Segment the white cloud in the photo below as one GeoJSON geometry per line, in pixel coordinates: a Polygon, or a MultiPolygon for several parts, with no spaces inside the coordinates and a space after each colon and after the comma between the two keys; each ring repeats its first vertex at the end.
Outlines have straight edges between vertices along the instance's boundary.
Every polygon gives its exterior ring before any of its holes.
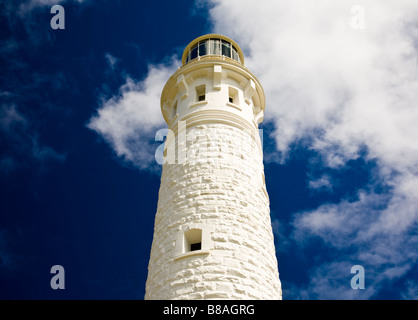
{"type": "MultiPolygon", "coordinates": [[[[308,247],[308,237],[320,237],[329,247],[341,250],[338,257],[363,262],[370,277],[370,293],[379,289],[384,281],[401,277],[410,269],[417,257],[415,248],[417,240],[411,233],[418,222],[418,44],[418,3],[412,0],[390,1],[342,1],[267,0],[262,2],[247,0],[213,0],[210,12],[215,32],[226,34],[236,40],[246,50],[246,64],[259,78],[266,92],[266,119],[274,122],[277,128],[275,136],[281,161],[285,161],[289,153],[291,144],[301,140],[310,141],[309,148],[319,153],[324,161],[322,165],[338,169],[345,165],[347,161],[362,156],[377,163],[377,169],[373,173],[368,190],[358,190],[358,200],[344,200],[335,204],[323,204],[316,209],[294,215],[294,237],[308,247]],[[351,10],[356,4],[364,8],[365,29],[352,29],[352,19],[356,17],[351,10]],[[381,194],[372,188],[376,180],[389,188],[381,194]],[[366,149],[366,155],[359,154],[366,149]]],[[[304,297],[318,297],[315,286],[324,288],[322,297],[347,297],[351,296],[325,285],[320,278],[332,271],[325,265],[336,262],[329,259],[312,266],[312,274],[316,275],[304,293],[304,297]]],[[[328,180],[323,176],[319,180],[311,181],[310,187],[328,186],[328,180]]]]}
{"type": "Polygon", "coordinates": [[[344,248],[361,243],[370,239],[375,234],[370,229],[375,223],[381,212],[380,208],[386,206],[388,199],[388,195],[382,195],[360,191],[358,195],[359,200],[353,201],[344,200],[336,204],[324,204],[317,209],[312,211],[302,212],[296,215],[294,222],[296,229],[294,236],[298,240],[302,241],[310,235],[314,235],[320,237],[326,242],[337,248],[344,248]]]}
{"type": "Polygon", "coordinates": [[[157,165],[154,157],[155,149],[151,145],[154,140],[155,134],[158,129],[165,127],[165,123],[161,113],[160,104],[160,98],[162,90],[167,80],[174,72],[180,62],[174,60],[168,65],[154,65],[150,66],[146,78],[141,81],[136,81],[128,77],[125,84],[120,89],[119,94],[103,102],[98,110],[97,115],[90,120],[88,127],[101,135],[111,146],[115,151],[117,155],[132,163],[142,169],[152,168],[157,165]]]}
{"type": "Polygon", "coordinates": [[[314,180],[310,180],[308,183],[310,189],[323,190],[333,189],[332,188],[331,178],[329,175],[325,174],[324,174],[319,178],[314,180]]]}
{"type": "MultiPolygon", "coordinates": [[[[344,261],[338,261],[327,264],[323,264],[314,270],[310,275],[311,281],[308,287],[294,287],[292,292],[290,294],[296,298],[305,299],[331,299],[336,298],[345,300],[362,299],[369,299],[375,292],[374,288],[366,288],[369,290],[352,290],[350,283],[351,277],[354,275],[350,273],[352,265],[350,262],[344,261]],[[329,295],[331,291],[333,295],[329,295]]],[[[369,277],[364,279],[369,279],[369,277]]]]}
{"type": "Polygon", "coordinates": [[[412,280],[407,282],[407,287],[405,291],[403,292],[402,293],[402,298],[405,300],[418,300],[418,284],[412,280]]]}
{"type": "Polygon", "coordinates": [[[20,6],[20,13],[23,14],[27,13],[31,10],[37,7],[47,6],[62,5],[63,3],[70,2],[82,3],[87,1],[85,0],[30,0],[23,2],[20,6]]]}
{"type": "Polygon", "coordinates": [[[310,241],[314,237],[321,238],[328,247],[339,251],[331,258],[325,258],[311,268],[311,273],[315,275],[306,287],[300,288],[307,298],[316,298],[327,299],[331,298],[346,299],[357,298],[366,299],[389,283],[402,277],[413,267],[418,257],[416,249],[418,242],[418,236],[411,234],[410,226],[416,221],[413,211],[406,213],[403,207],[396,204],[399,200],[396,195],[391,197],[386,194],[377,194],[360,192],[359,200],[351,202],[345,200],[336,204],[325,204],[315,210],[297,213],[294,220],[295,228],[293,236],[306,250],[310,249],[310,241]],[[338,271],[341,278],[346,279],[348,274],[346,269],[330,270],[329,266],[342,260],[347,264],[361,264],[366,270],[367,291],[359,295],[348,288],[348,282],[342,282],[335,287],[336,283],[326,283],[327,274],[324,270],[334,273],[338,271]],[[395,220],[388,222],[384,219],[395,220]],[[407,213],[411,216],[404,217],[407,213]]]}
{"type": "Polygon", "coordinates": [[[414,108],[418,76],[415,50],[411,33],[416,30],[408,26],[408,19],[417,8],[412,1],[399,1],[393,7],[386,1],[369,1],[364,3],[367,25],[366,30],[353,30],[350,25],[351,13],[349,9],[359,1],[336,2],[332,0],[315,2],[297,0],[293,1],[264,1],[262,6],[256,1],[214,1],[217,5],[211,11],[216,31],[229,34],[247,49],[246,64],[260,79],[267,94],[266,118],[274,119],[278,124],[277,141],[279,150],[286,153],[290,143],[303,136],[311,134],[314,129],[321,129],[322,134],[318,136],[315,146],[318,150],[334,147],[333,153],[352,158],[357,154],[359,145],[369,141],[375,145],[377,155],[398,155],[392,148],[413,151],[417,157],[418,148],[412,142],[418,135],[417,130],[405,131],[412,128],[418,117],[418,108],[414,108]],[[391,137],[390,141],[378,139],[383,135],[391,137]],[[223,12],[229,12],[228,19],[224,18],[223,12]],[[394,141],[401,144],[395,146],[394,141]]]}
{"type": "MultiPolygon", "coordinates": [[[[62,5],[65,10],[65,5],[69,3],[74,3],[81,4],[89,2],[89,0],[27,0],[17,4],[13,4],[6,7],[7,11],[13,11],[13,15],[17,14],[23,19],[28,19],[28,16],[36,9],[44,7],[51,7],[55,5],[62,5]]],[[[25,20],[23,23],[27,23],[25,20]]]]}

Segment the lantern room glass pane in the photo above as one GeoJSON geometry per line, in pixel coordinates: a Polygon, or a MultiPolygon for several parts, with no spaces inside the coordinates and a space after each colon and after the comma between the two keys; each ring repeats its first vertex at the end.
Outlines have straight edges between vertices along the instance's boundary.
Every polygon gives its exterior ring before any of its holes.
{"type": "Polygon", "coordinates": [[[196,44],[191,50],[190,57],[191,60],[197,58],[198,54],[198,48],[196,44]]]}
{"type": "Polygon", "coordinates": [[[220,40],[216,39],[212,39],[214,40],[211,40],[211,45],[212,43],[211,50],[211,54],[216,55],[220,55],[220,40]]]}
{"type": "Polygon", "coordinates": [[[207,51],[208,51],[207,49],[207,45],[208,41],[204,41],[199,43],[199,56],[203,56],[208,54],[207,51]]]}
{"type": "Polygon", "coordinates": [[[222,40],[222,55],[226,56],[227,57],[231,57],[231,50],[230,43],[226,41],[222,40]]]}
{"type": "Polygon", "coordinates": [[[238,61],[238,53],[237,52],[233,47],[232,52],[232,58],[237,61],[238,61]]]}
{"type": "Polygon", "coordinates": [[[210,55],[214,54],[213,53],[213,41],[214,40],[210,39],[208,41],[207,39],[206,46],[207,54],[210,55]]]}
{"type": "Polygon", "coordinates": [[[186,59],[186,63],[200,56],[211,55],[225,56],[234,60],[240,62],[240,57],[237,48],[230,42],[225,40],[219,39],[215,39],[206,39],[197,43],[190,49],[186,59]]]}
{"type": "Polygon", "coordinates": [[[232,58],[237,61],[240,62],[240,58],[238,52],[238,51],[235,46],[232,46],[232,58]]]}

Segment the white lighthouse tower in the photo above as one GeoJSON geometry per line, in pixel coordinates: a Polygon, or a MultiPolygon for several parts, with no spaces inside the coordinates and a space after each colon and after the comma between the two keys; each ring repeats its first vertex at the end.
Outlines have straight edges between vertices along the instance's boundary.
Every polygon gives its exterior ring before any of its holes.
{"type": "Polygon", "coordinates": [[[165,144],[164,161],[146,288],[145,299],[281,299],[281,290],[270,217],[269,202],[264,176],[262,145],[257,125],[263,120],[265,101],[263,88],[256,77],[245,67],[243,54],[239,46],[230,38],[216,34],[208,34],[193,40],[185,49],[182,60],[182,65],[168,80],[162,92],[161,103],[162,112],[169,129],[165,144]]]}

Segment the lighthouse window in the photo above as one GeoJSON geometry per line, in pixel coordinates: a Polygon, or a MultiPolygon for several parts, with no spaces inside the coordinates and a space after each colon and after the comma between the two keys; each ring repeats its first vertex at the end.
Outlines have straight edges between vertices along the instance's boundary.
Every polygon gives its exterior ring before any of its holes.
{"type": "Polygon", "coordinates": [[[239,104],[238,99],[239,101],[239,95],[238,90],[233,87],[229,87],[228,92],[229,90],[229,103],[238,104],[239,104]]]}
{"type": "Polygon", "coordinates": [[[205,85],[201,85],[196,87],[196,93],[198,103],[200,101],[204,101],[205,99],[205,85]]]}
{"type": "Polygon", "coordinates": [[[229,42],[225,40],[217,39],[205,39],[207,40],[200,41],[193,46],[188,53],[187,60],[186,58],[186,63],[191,60],[196,59],[199,55],[199,57],[207,55],[222,55],[240,62],[240,59],[237,48],[229,42]]]}
{"type": "Polygon", "coordinates": [[[239,58],[238,52],[237,52],[236,48],[232,46],[232,58],[237,61],[240,61],[239,58]]]}
{"type": "Polygon", "coordinates": [[[201,242],[197,243],[195,243],[191,244],[190,249],[190,251],[194,251],[201,250],[201,242]]]}
{"type": "Polygon", "coordinates": [[[231,50],[230,43],[224,40],[222,40],[222,55],[229,57],[231,57],[231,50]]]}
{"type": "Polygon", "coordinates": [[[202,244],[202,230],[200,229],[190,229],[184,233],[184,252],[187,252],[201,250],[202,244]]]}
{"type": "Polygon", "coordinates": [[[191,49],[190,58],[190,59],[194,59],[197,58],[198,54],[198,46],[196,45],[191,49]]]}
{"type": "Polygon", "coordinates": [[[203,41],[205,42],[200,42],[199,45],[199,56],[207,55],[207,48],[209,45],[208,41],[203,41]]]}
{"type": "Polygon", "coordinates": [[[220,40],[214,39],[215,40],[210,40],[211,42],[211,50],[210,54],[216,55],[220,55],[220,40]]]}

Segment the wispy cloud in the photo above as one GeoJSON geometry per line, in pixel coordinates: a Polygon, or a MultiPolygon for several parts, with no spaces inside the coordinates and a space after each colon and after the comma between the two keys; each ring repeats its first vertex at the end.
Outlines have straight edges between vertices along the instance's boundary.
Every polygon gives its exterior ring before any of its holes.
{"type": "MultiPolygon", "coordinates": [[[[49,25],[49,21],[53,16],[45,18],[45,12],[50,12],[50,8],[55,5],[61,5],[65,7],[68,4],[74,5],[79,8],[83,8],[92,1],[88,0],[20,0],[18,1],[4,1],[0,2],[1,13],[4,32],[6,36],[0,42],[1,46],[0,53],[12,53],[23,47],[27,48],[29,47],[34,50],[53,40],[53,33],[50,32],[49,25]],[[48,26],[47,29],[43,26],[48,26]]],[[[12,56],[8,59],[16,57],[12,56]]]]}
{"type": "MultiPolygon", "coordinates": [[[[33,164],[36,160],[40,165],[50,160],[65,161],[65,155],[46,145],[42,140],[37,127],[38,120],[36,114],[30,111],[34,104],[45,106],[57,105],[49,101],[55,92],[69,88],[66,75],[59,71],[52,73],[46,73],[35,66],[26,57],[28,52],[36,52],[46,43],[52,41],[50,28],[43,28],[38,19],[44,19],[45,8],[56,4],[85,3],[86,1],[69,0],[65,1],[37,0],[26,0],[22,1],[8,1],[0,3],[4,32],[6,36],[1,40],[0,61],[4,72],[0,76],[0,84],[3,90],[0,94],[0,129],[4,138],[3,149],[0,158],[1,166],[0,170],[4,173],[10,173],[22,166],[33,164]]],[[[30,56],[35,59],[36,55],[30,56]]]]}
{"type": "Polygon", "coordinates": [[[415,281],[411,280],[406,282],[406,288],[402,293],[402,298],[405,300],[418,300],[418,283],[415,281]]]}
{"type": "Polygon", "coordinates": [[[120,60],[109,53],[107,53],[109,52],[105,53],[104,57],[112,72],[114,71],[116,66],[119,61],[120,60]]]}
{"type": "Polygon", "coordinates": [[[55,112],[59,107],[55,103],[50,101],[50,96],[55,91],[59,91],[69,87],[66,78],[62,73],[52,74],[42,74],[34,72],[23,78],[19,76],[19,71],[25,70],[25,66],[17,66],[11,62],[8,67],[10,69],[7,77],[0,77],[0,81],[3,87],[10,91],[4,91],[0,93],[0,131],[3,137],[2,146],[2,151],[0,155],[1,166],[0,171],[9,174],[20,168],[26,167],[29,165],[34,165],[34,169],[40,165],[44,168],[45,164],[50,161],[65,161],[66,157],[64,153],[56,151],[54,147],[45,144],[39,130],[39,125],[42,120],[38,118],[37,114],[33,112],[33,105],[40,106],[46,112],[55,112]],[[43,90],[38,89],[47,87],[49,91],[43,90]]]}
{"type": "Polygon", "coordinates": [[[320,178],[314,180],[310,180],[308,183],[308,185],[310,189],[321,190],[327,190],[332,189],[331,177],[327,174],[323,174],[320,178]]]}
{"type": "Polygon", "coordinates": [[[18,124],[25,126],[27,122],[25,118],[17,111],[15,106],[13,105],[3,105],[1,109],[0,118],[0,128],[4,131],[8,132],[13,129],[11,128],[14,126],[18,124]]]}
{"type": "Polygon", "coordinates": [[[19,13],[24,15],[25,14],[26,14],[35,8],[40,7],[48,6],[61,5],[65,3],[75,2],[76,3],[84,3],[88,1],[89,0],[28,0],[22,2],[19,7],[19,13]]]}
{"type": "Polygon", "coordinates": [[[20,113],[15,105],[5,104],[0,106],[0,131],[3,137],[3,149],[0,158],[0,172],[8,174],[35,161],[42,163],[52,160],[61,162],[65,160],[67,156],[56,151],[52,148],[41,143],[39,137],[38,132],[34,129],[29,120],[20,113]]]}

